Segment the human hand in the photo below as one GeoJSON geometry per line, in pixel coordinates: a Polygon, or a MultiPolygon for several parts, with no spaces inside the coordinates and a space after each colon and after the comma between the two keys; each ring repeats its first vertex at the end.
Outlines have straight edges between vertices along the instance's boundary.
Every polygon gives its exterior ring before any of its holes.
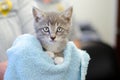
{"type": "Polygon", "coordinates": [[[0,80],[3,80],[4,79],[4,75],[7,65],[7,61],[5,62],[1,62],[0,65],[0,80]]]}

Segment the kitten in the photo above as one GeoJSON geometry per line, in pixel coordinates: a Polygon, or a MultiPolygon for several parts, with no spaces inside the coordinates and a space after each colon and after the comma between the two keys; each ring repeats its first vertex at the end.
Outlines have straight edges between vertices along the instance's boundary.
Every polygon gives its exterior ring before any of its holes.
{"type": "Polygon", "coordinates": [[[69,8],[66,10],[60,13],[56,12],[46,12],[42,11],[37,8],[33,8],[34,24],[35,29],[37,38],[40,42],[42,46],[47,52],[49,56],[53,58],[55,64],[59,64],[63,63],[64,59],[62,58],[64,58],[63,51],[64,50],[66,45],[68,41],[68,36],[70,32],[71,22],[72,13],[73,9],[71,6],[70,8],[69,8]]]}

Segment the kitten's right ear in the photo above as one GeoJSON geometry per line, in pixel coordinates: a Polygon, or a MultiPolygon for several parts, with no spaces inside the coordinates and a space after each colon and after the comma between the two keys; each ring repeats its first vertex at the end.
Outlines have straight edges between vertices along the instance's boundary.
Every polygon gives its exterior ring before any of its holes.
{"type": "Polygon", "coordinates": [[[36,22],[37,22],[45,17],[45,12],[41,10],[37,9],[39,8],[33,7],[33,11],[31,12],[33,12],[33,16],[34,16],[36,22]]]}
{"type": "Polygon", "coordinates": [[[61,13],[60,16],[62,17],[69,22],[70,20],[71,22],[71,19],[73,11],[73,7],[72,6],[70,7],[66,10],[61,13]]]}

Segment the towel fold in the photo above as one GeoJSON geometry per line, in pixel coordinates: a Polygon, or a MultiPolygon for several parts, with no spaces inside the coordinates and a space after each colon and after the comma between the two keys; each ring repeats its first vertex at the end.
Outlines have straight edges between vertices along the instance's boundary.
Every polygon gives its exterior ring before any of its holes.
{"type": "Polygon", "coordinates": [[[26,34],[17,38],[14,42],[12,46],[12,47],[7,50],[8,60],[8,65],[7,69],[5,73],[4,80],[85,80],[85,78],[87,71],[88,65],[90,58],[88,54],[86,52],[79,49],[75,46],[73,42],[68,42],[65,49],[63,53],[64,55],[64,61],[63,63],[59,65],[55,65],[53,59],[48,56],[46,52],[44,52],[41,45],[37,39],[33,36],[28,34],[26,34]]]}

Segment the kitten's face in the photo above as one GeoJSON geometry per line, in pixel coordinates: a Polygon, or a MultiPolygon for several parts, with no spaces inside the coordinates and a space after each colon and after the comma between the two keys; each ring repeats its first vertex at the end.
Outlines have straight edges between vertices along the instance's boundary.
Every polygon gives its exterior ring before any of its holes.
{"type": "Polygon", "coordinates": [[[39,10],[35,8],[33,9],[33,13],[35,20],[34,24],[36,33],[37,34],[37,38],[39,39],[41,43],[44,48],[50,51],[50,50],[54,51],[58,49],[57,48],[60,48],[60,46],[63,47],[66,45],[68,35],[69,35],[70,28],[71,24],[72,8],[70,8],[65,11],[61,13],[49,12],[44,12],[39,10]],[[56,48],[57,49],[54,48],[55,49],[49,48],[53,46],[52,45],[57,47],[56,48]]]}

